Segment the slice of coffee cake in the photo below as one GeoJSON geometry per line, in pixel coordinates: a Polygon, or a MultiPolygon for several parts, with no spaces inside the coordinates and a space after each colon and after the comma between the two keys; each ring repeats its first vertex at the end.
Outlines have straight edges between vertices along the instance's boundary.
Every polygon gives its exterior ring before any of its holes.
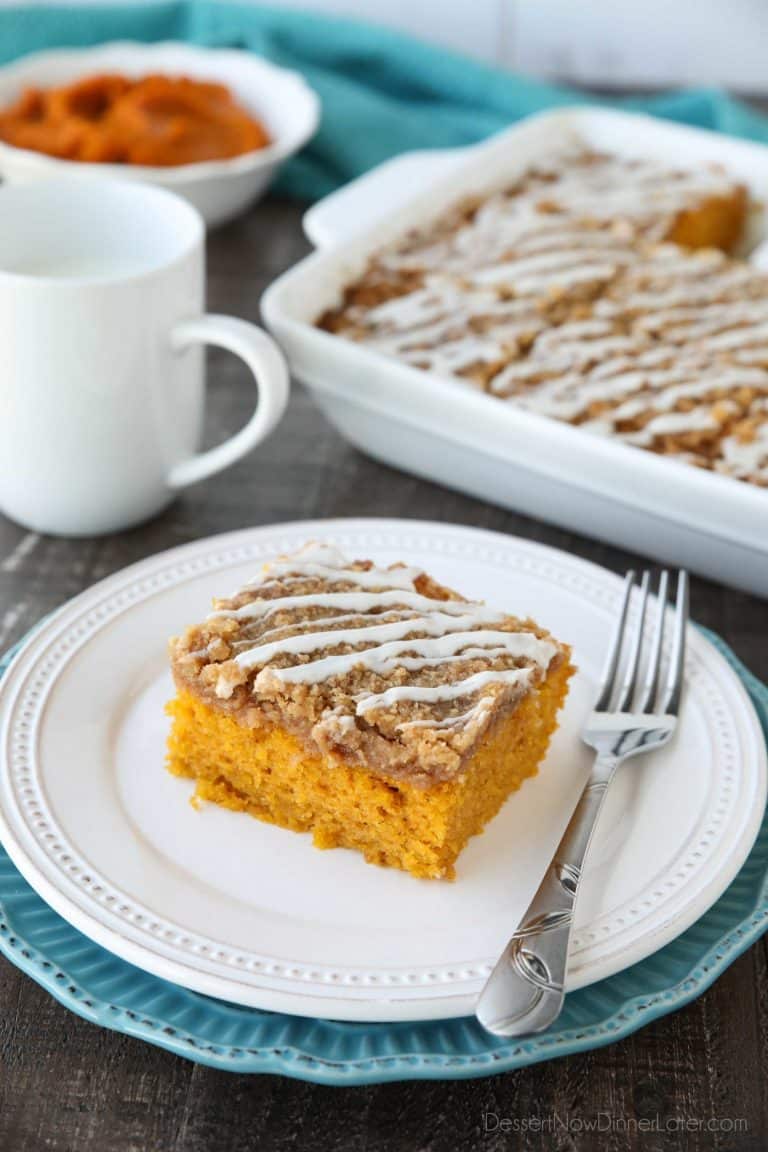
{"type": "Polygon", "coordinates": [[[196,796],[298,831],[311,831],[317,847],[348,847],[360,851],[369,862],[402,868],[419,877],[453,877],[455,860],[471,835],[478,833],[525,778],[534,774],[546,751],[572,672],[569,649],[535,624],[462,598],[419,570],[399,565],[384,569],[365,561],[349,561],[333,548],[311,543],[299,552],[266,564],[259,576],[231,598],[216,601],[214,613],[171,643],[171,659],[178,695],[168,706],[173,719],[168,762],[171,772],[197,780],[196,796]]]}

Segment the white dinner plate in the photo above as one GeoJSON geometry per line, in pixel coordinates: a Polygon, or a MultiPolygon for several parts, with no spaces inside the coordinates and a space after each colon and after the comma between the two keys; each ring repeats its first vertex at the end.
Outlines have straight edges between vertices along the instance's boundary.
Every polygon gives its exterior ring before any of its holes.
{"type": "MultiPolygon", "coordinates": [[[[0,711],[5,767],[0,784],[0,835],[16,866],[46,901],[83,933],[140,967],[202,993],[261,1008],[341,1019],[395,1020],[455,1017],[469,1013],[489,968],[530,900],[572,811],[590,761],[577,736],[593,692],[622,587],[617,576],[579,559],[517,538],[446,524],[383,520],[340,520],[285,524],[210,538],[154,556],[99,583],[60,609],[27,643],[0,684],[0,711]],[[211,805],[197,811],[189,804],[193,784],[168,775],[163,765],[167,721],[162,708],[172,692],[166,653],[167,637],[205,615],[212,595],[231,592],[266,559],[312,538],[332,541],[352,556],[418,564],[460,591],[521,615],[529,614],[573,646],[578,669],[559,731],[538,777],[528,781],[459,859],[456,883],[417,881],[405,873],[372,867],[350,850],[317,851],[308,838],[211,805]]],[[[597,981],[641,959],[687,928],[716,900],[741,866],[755,838],[766,800],[766,753],[756,716],[736,674],[700,632],[690,629],[683,712],[676,740],[655,755],[623,766],[607,799],[583,883],[568,976],[569,989],[597,981]]]]}

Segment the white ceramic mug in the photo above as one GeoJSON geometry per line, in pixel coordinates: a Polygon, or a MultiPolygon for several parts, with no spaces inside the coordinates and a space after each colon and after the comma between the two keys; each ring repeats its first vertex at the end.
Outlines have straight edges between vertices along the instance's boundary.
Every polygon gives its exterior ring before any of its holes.
{"type": "Polygon", "coordinates": [[[262,440],[280,420],[288,397],[288,373],[281,353],[265,332],[239,319],[204,313],[204,227],[197,210],[170,192],[134,183],[72,178],[0,188],[0,510],[33,530],[69,535],[96,534],[128,527],[163,509],[178,489],[228,466],[262,440]],[[225,347],[245,359],[256,380],[259,402],[249,422],[227,442],[198,455],[204,408],[203,347],[205,343],[225,347]]]}

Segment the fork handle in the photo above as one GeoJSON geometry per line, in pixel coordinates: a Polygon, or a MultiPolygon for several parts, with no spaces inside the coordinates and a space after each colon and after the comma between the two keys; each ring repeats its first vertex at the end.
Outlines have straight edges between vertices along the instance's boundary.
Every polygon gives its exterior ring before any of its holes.
{"type": "Polygon", "coordinates": [[[481,992],[476,1009],[476,1016],[485,1029],[497,1035],[508,1037],[543,1031],[558,1017],[564,998],[564,984],[573,915],[583,864],[604,797],[617,763],[613,757],[598,756],[554,857],[532,901],[481,992]]]}

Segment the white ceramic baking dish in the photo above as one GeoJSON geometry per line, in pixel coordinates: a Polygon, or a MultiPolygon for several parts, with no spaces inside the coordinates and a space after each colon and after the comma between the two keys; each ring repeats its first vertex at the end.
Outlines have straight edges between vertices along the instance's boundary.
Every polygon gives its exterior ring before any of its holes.
{"type": "MultiPolygon", "coordinates": [[[[411,157],[409,173],[398,173],[392,162],[331,199],[327,210],[313,209],[307,230],[328,245],[279,278],[263,296],[264,320],[285,349],[295,376],[312,389],[323,411],[349,440],[378,459],[502,505],[764,595],[768,595],[768,491],[580,430],[478,393],[468,385],[440,378],[313,327],[313,319],[339,299],[342,286],[362,271],[371,253],[411,227],[427,221],[456,199],[500,187],[537,160],[575,138],[595,148],[687,166],[718,162],[747,184],[758,201],[768,198],[768,148],[645,117],[603,110],[573,109],[535,116],[470,151],[457,163],[440,154],[432,176],[411,157]],[[382,197],[390,208],[382,215],[382,197]]],[[[760,212],[749,241],[754,247],[764,238],[765,218],[760,212]]]]}

